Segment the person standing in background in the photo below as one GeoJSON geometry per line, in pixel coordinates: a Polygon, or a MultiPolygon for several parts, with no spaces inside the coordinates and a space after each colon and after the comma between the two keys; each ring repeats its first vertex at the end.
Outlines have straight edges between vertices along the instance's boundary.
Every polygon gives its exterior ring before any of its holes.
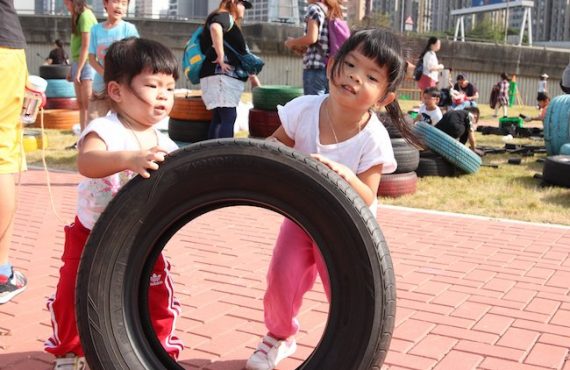
{"type": "Polygon", "coordinates": [[[569,63],[564,70],[561,78],[560,85],[562,91],[567,94],[570,94],[570,63],[569,63]]]}
{"type": "Polygon", "coordinates": [[[0,61],[0,80],[2,84],[0,91],[0,304],[4,304],[23,291],[27,285],[27,281],[23,273],[14,269],[9,260],[9,252],[12,240],[12,231],[16,210],[16,190],[14,174],[18,173],[27,169],[23,148],[22,133],[22,125],[20,121],[20,115],[22,107],[27,74],[26,56],[25,55],[26,41],[17,15],[12,0],[0,0],[0,61]]]}
{"type": "Polygon", "coordinates": [[[436,52],[440,50],[441,46],[441,41],[436,37],[430,37],[425,48],[420,56],[419,60],[423,63],[423,70],[422,75],[418,83],[418,88],[422,91],[430,87],[436,87],[439,79],[439,72],[443,70],[444,68],[443,64],[440,64],[437,57],[436,52]]]}
{"type": "Polygon", "coordinates": [[[543,73],[540,77],[540,79],[538,83],[537,92],[537,99],[539,95],[544,94],[548,95],[547,79],[549,78],[549,75],[545,73],[543,73]]]}
{"type": "Polygon", "coordinates": [[[72,67],[67,77],[67,80],[73,82],[75,90],[77,102],[79,107],[81,132],[85,128],[88,111],[88,105],[92,90],[92,83],[95,71],[88,63],[88,54],[91,28],[98,22],[88,5],[86,0],[64,0],[64,3],[71,15],[71,25],[72,31],[70,49],[71,49],[72,67]]]}
{"type": "Polygon", "coordinates": [[[229,45],[239,53],[245,53],[248,48],[241,29],[241,25],[246,9],[252,9],[252,4],[246,0],[221,0],[219,6],[206,19],[200,42],[200,46],[206,57],[200,72],[200,88],[202,92],[202,99],[207,109],[214,111],[208,133],[208,139],[223,138],[230,138],[234,136],[234,128],[237,116],[237,107],[245,87],[245,82],[249,80],[252,88],[261,85],[256,75],[243,76],[236,74],[236,68],[240,66],[238,58],[225,44],[229,45]]]}
{"type": "Polygon", "coordinates": [[[503,72],[501,75],[501,81],[498,82],[496,86],[497,90],[496,101],[494,108],[494,113],[493,117],[498,117],[498,110],[501,106],[503,111],[503,116],[508,116],[508,109],[509,103],[508,94],[509,84],[510,80],[507,74],[503,72]]]}
{"type": "Polygon", "coordinates": [[[328,81],[326,73],[326,66],[329,53],[328,36],[328,27],[327,18],[336,15],[340,6],[337,0],[325,0],[319,3],[319,0],[308,0],[308,5],[305,17],[305,31],[303,36],[296,38],[289,38],[284,42],[285,47],[292,50],[297,53],[304,52],[303,59],[303,85],[304,95],[320,95],[328,93],[328,81]]]}
{"type": "Polygon", "coordinates": [[[45,61],[45,64],[51,65],[52,64],[56,65],[59,64],[65,64],[65,65],[69,64],[68,56],[63,47],[63,43],[59,38],[54,41],[55,48],[51,50],[48,56],[45,61]]]}
{"type": "Polygon", "coordinates": [[[95,72],[92,89],[92,95],[88,107],[88,112],[87,123],[96,118],[101,117],[106,115],[110,109],[110,105],[105,93],[104,72],[104,61],[107,50],[112,43],[119,40],[130,37],[139,37],[139,34],[134,24],[123,21],[123,17],[127,14],[129,4],[129,0],[103,0],[103,4],[107,14],[107,20],[93,26],[90,33],[89,54],[89,64],[94,68],[95,72]]]}

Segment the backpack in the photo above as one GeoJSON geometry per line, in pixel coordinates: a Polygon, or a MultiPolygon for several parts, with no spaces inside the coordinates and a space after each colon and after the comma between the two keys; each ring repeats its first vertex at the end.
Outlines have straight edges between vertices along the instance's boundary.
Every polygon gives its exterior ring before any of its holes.
{"type": "Polygon", "coordinates": [[[414,80],[416,81],[420,81],[421,78],[423,73],[423,60],[419,59],[417,63],[414,70],[413,75],[414,80]]]}
{"type": "Polygon", "coordinates": [[[194,32],[186,44],[183,54],[182,63],[183,74],[190,80],[192,84],[198,84],[200,81],[200,73],[205,57],[200,47],[200,40],[203,30],[203,26],[199,26],[194,32]]]}
{"type": "MultiPolygon", "coordinates": [[[[340,18],[336,18],[332,19],[327,19],[328,27],[328,54],[327,58],[334,57],[340,48],[344,43],[350,36],[351,32],[347,22],[340,18]]],[[[317,3],[317,4],[324,14],[326,19],[328,13],[328,9],[325,4],[317,3]]]]}
{"type": "Polygon", "coordinates": [[[328,20],[328,35],[329,57],[334,57],[337,53],[346,40],[350,37],[351,33],[348,23],[344,20],[339,18],[336,18],[328,20]]]}

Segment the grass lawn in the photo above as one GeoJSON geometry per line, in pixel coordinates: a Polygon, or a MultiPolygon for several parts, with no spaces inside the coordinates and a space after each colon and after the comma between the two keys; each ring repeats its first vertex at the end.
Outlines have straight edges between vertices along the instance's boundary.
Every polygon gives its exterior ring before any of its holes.
{"type": "MultiPolygon", "coordinates": [[[[542,164],[536,161],[540,158],[545,158],[545,154],[537,154],[532,157],[523,157],[520,165],[507,164],[508,158],[521,156],[519,154],[487,154],[483,159],[484,164],[496,164],[499,168],[483,167],[476,174],[453,177],[430,177],[419,179],[416,194],[393,199],[389,198],[382,198],[381,203],[410,207],[529,221],[570,225],[570,189],[551,187],[541,187],[540,180],[533,178],[534,173],[542,173],[542,164]]],[[[76,138],[70,131],[46,130],[48,146],[45,150],[46,161],[50,169],[76,170],[76,151],[63,149],[75,142],[76,138]]],[[[504,143],[498,135],[484,135],[477,133],[478,146],[504,147],[504,143]]],[[[482,106],[480,124],[485,125],[497,125],[497,119],[492,117],[493,113],[488,106],[482,106]]],[[[514,116],[520,113],[528,115],[537,115],[536,107],[513,107],[508,114],[514,116]]],[[[26,154],[30,166],[42,166],[41,150],[26,154]]],[[[407,111],[418,105],[418,101],[401,101],[402,110],[407,111]]],[[[528,139],[514,139],[511,143],[542,145],[543,141],[532,141],[528,139]]],[[[239,132],[237,137],[247,137],[247,132],[239,132]]],[[[533,123],[535,127],[540,127],[540,123],[533,123]]]]}

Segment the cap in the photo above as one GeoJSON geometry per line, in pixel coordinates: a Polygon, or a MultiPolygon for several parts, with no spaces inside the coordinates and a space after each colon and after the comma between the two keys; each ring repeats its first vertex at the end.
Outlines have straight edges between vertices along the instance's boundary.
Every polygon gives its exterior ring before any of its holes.
{"type": "Polygon", "coordinates": [[[247,9],[251,9],[253,6],[251,2],[247,0],[239,0],[239,2],[242,2],[246,10],[247,9]]]}
{"type": "Polygon", "coordinates": [[[549,78],[549,75],[545,73],[544,73],[539,77],[545,78],[549,78]]]}
{"type": "Polygon", "coordinates": [[[569,63],[563,72],[560,84],[565,92],[566,92],[570,91],[570,63],[569,63]]]}
{"type": "Polygon", "coordinates": [[[39,92],[43,92],[46,90],[48,83],[46,80],[38,76],[34,75],[30,75],[29,74],[28,79],[26,84],[28,89],[39,92]]]}
{"type": "Polygon", "coordinates": [[[456,79],[458,81],[463,80],[465,79],[463,75],[461,74],[459,74],[456,79]]]}

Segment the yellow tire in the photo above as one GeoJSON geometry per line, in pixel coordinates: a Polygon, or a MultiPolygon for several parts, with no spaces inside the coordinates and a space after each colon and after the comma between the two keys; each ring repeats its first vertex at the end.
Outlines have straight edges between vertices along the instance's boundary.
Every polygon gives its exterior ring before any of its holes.
{"type": "Polygon", "coordinates": [[[32,135],[24,134],[23,139],[23,146],[25,153],[29,153],[37,150],[38,148],[36,136],[32,135]]]}

